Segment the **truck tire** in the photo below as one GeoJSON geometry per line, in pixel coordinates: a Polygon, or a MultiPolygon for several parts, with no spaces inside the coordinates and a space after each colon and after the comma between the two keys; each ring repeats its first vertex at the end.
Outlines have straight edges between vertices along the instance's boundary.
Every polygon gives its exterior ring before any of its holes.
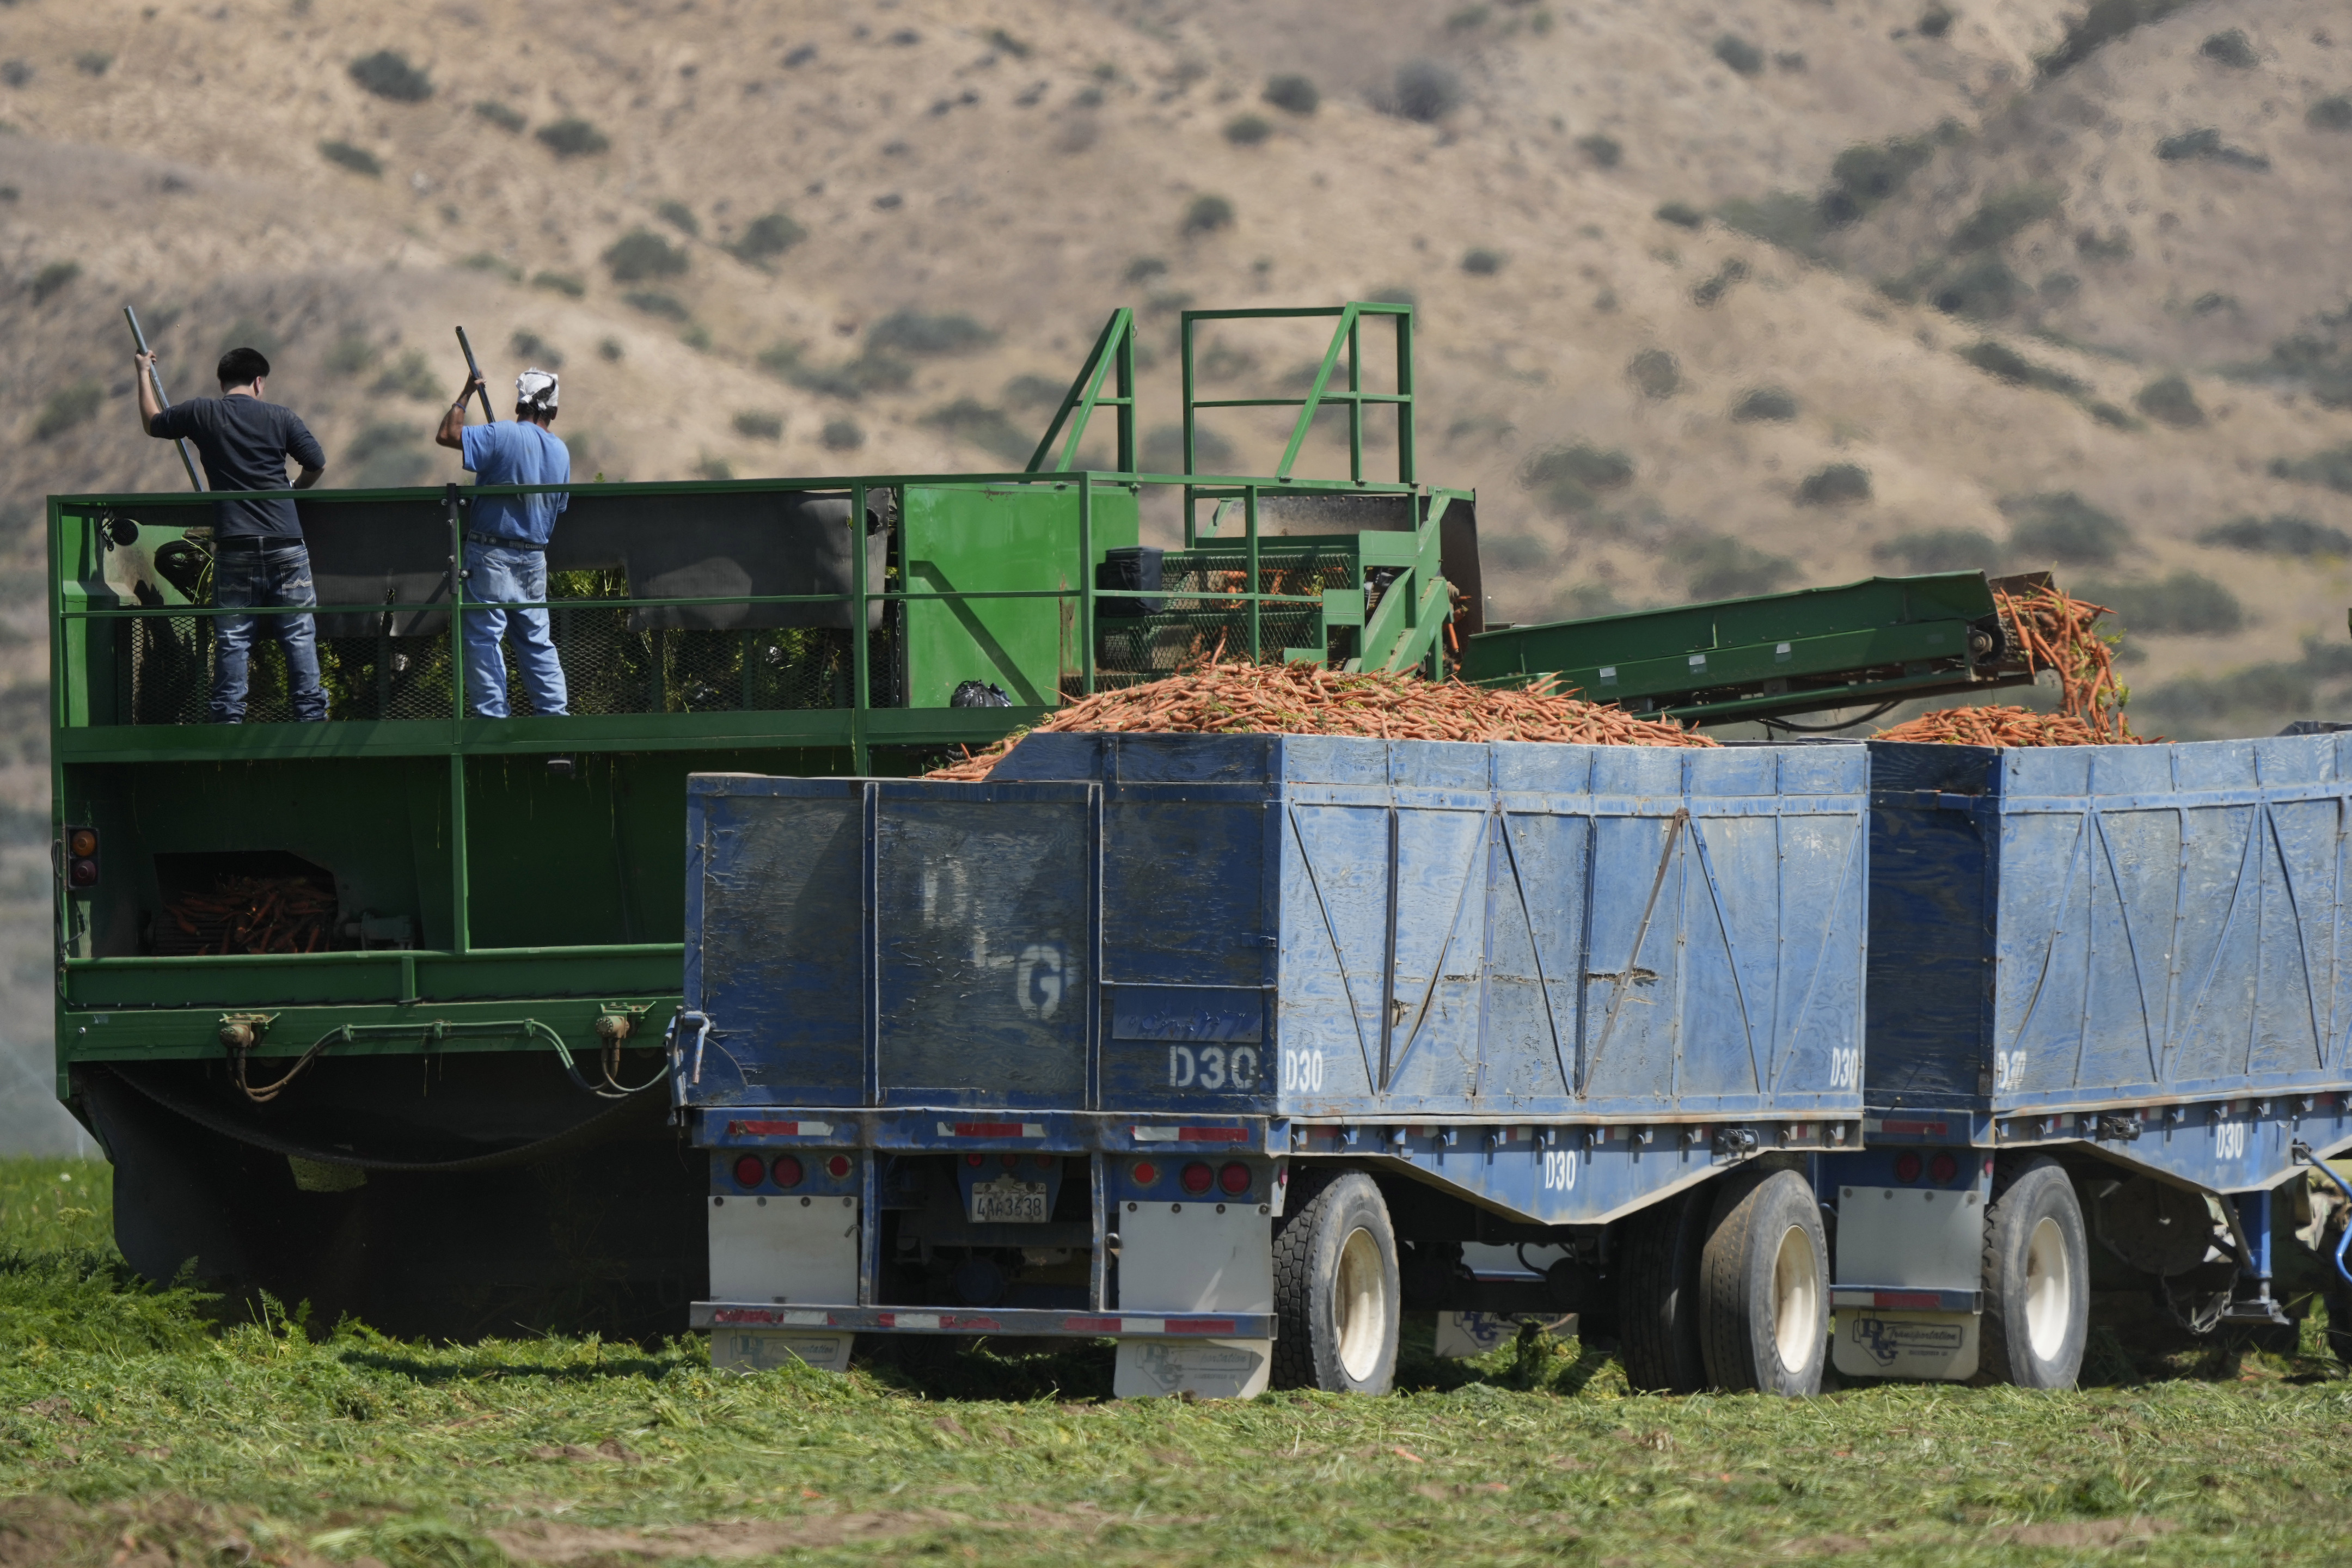
{"type": "Polygon", "coordinates": [[[1351,1171],[1333,1179],[1277,1224],[1273,1241],[1275,1303],[1278,1327],[1269,1376],[1276,1386],[1378,1395],[1391,1391],[1397,1360],[1402,1301],[1398,1246],[1384,1201],[1371,1178],[1351,1171]]]}
{"type": "Polygon", "coordinates": [[[2077,1196],[2063,1167],[2042,1157],[1998,1177],[1987,1217],[1982,1280],[1984,1299],[1977,1382],[2038,1389],[2074,1387],[2083,1361],[2087,1332],[2089,1287],[2086,1232],[2077,1196]]]}
{"type": "Polygon", "coordinates": [[[1828,1351],[1828,1258],[1819,1204],[1811,1184],[1796,1170],[1747,1172],[1727,1184],[1713,1207],[1701,1256],[1698,1299],[1700,1340],[1709,1382],[1718,1388],[1804,1397],[1819,1394],[1828,1351]]]}
{"type": "Polygon", "coordinates": [[[1624,1221],[1615,1268],[1620,1358],[1631,1386],[1640,1392],[1691,1394],[1706,1386],[1706,1375],[1698,1333],[1697,1279],[1709,1194],[1703,1192],[1682,1194],[1635,1215],[1624,1221]]]}

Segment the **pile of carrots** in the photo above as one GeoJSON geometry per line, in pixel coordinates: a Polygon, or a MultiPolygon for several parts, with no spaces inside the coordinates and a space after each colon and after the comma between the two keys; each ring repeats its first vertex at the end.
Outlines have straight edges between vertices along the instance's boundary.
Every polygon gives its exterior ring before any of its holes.
{"type": "Polygon", "coordinates": [[[2053,669],[2059,677],[2062,699],[2057,714],[2041,714],[2018,707],[1965,707],[1932,711],[1877,733],[1876,739],[1997,747],[2141,743],[2146,738],[2132,734],[2123,709],[2129,692],[2115,677],[2113,640],[2100,634],[2095,624],[2108,608],[2071,597],[2051,585],[2022,595],[1994,590],[2002,622],[2013,630],[2030,670],[2053,669]]]}
{"type": "MultiPolygon", "coordinates": [[[[1707,747],[1716,743],[1672,721],[1641,719],[1618,708],[1560,696],[1546,679],[1509,691],[1398,675],[1338,672],[1310,666],[1211,662],[1158,681],[1094,695],[1056,712],[1036,728],[1047,731],[1146,731],[1300,733],[1464,742],[1510,741],[1666,747],[1707,747]]],[[[985,780],[1018,736],[925,775],[936,779],[972,782],[985,780]]]]}
{"type": "Polygon", "coordinates": [[[229,877],[221,879],[213,894],[187,893],[167,902],[163,912],[184,935],[199,940],[199,953],[235,954],[314,952],[326,949],[336,908],[335,897],[301,878],[229,877]]]}

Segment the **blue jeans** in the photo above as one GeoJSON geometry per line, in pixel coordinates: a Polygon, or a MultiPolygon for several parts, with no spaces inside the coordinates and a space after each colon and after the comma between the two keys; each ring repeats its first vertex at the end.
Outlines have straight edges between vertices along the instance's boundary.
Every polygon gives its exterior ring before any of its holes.
{"type": "Polygon", "coordinates": [[[466,684],[470,706],[479,717],[509,717],[506,667],[499,645],[512,619],[516,655],[535,714],[545,716],[566,714],[568,698],[565,678],[551,636],[550,613],[544,608],[508,610],[490,606],[545,600],[547,578],[543,551],[489,545],[469,539],[465,546],[467,607],[465,614],[466,684]]]}
{"type": "MultiPolygon", "coordinates": [[[[209,715],[213,723],[242,723],[249,688],[249,655],[257,622],[279,643],[286,662],[294,716],[302,722],[323,721],[328,716],[328,701],[321,684],[311,615],[254,616],[227,615],[214,618],[215,672],[209,715]]],[[[257,549],[232,541],[215,545],[213,595],[215,606],[237,609],[289,605],[314,606],[317,602],[307,549],[299,542],[278,548],[257,549]]]]}

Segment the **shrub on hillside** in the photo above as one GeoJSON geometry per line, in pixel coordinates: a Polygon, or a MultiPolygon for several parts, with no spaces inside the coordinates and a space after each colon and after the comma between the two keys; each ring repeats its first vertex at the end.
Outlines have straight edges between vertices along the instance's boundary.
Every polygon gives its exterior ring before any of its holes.
{"type": "Polygon", "coordinates": [[[1740,76],[1752,77],[1761,74],[1766,59],[1763,52],[1748,40],[1731,33],[1724,33],[1715,41],[1712,51],[1716,58],[1740,76]]]}
{"type": "Polygon", "coordinates": [[[971,316],[960,313],[929,314],[910,309],[892,312],[869,329],[866,339],[869,348],[929,355],[970,353],[995,342],[996,334],[971,316]]]}
{"type": "Polygon", "coordinates": [[[2119,519],[2083,500],[2075,491],[2043,493],[2003,501],[2002,510],[2013,519],[2009,547],[2013,557],[2038,563],[2047,562],[2063,565],[2107,565],[2133,541],[2130,531],[2119,519]]]}
{"type": "Polygon", "coordinates": [[[1599,496],[1628,487],[1636,474],[1633,458],[1621,449],[1603,449],[1581,442],[1551,447],[1531,456],[1520,468],[1519,482],[1536,495],[1539,505],[1553,516],[1570,517],[1586,513],[1598,504],[1599,496]]]}
{"type": "Polygon", "coordinates": [[[1821,199],[1822,218],[1832,227],[1849,226],[1899,192],[1911,175],[1933,157],[1934,144],[1928,137],[1896,137],[1883,142],[1856,144],[1844,150],[1832,163],[1831,182],[1821,199]]]}
{"type": "Polygon", "coordinates": [[[377,96],[398,102],[422,102],[431,98],[436,90],[427,71],[411,63],[403,53],[386,48],[352,61],[348,68],[350,78],[362,89],[377,96]]]}
{"type": "Polygon", "coordinates": [[[1832,506],[1850,504],[1871,499],[1872,488],[1867,470],[1856,464],[1840,463],[1826,466],[1807,476],[1799,485],[1795,498],[1800,506],[1832,506]]]}
{"type": "Polygon", "coordinates": [[[735,431],[745,437],[772,441],[781,439],[785,423],[780,415],[764,411],[744,410],[734,414],[731,423],[735,431]]]}
{"type": "Polygon", "coordinates": [[[2210,161],[2258,172],[2267,171],[2271,165],[2268,157],[2226,144],[2218,130],[2210,127],[2196,129],[2160,140],[2155,149],[2158,159],[2167,162],[2210,161]]]}
{"type": "MultiPolygon", "coordinates": [[[[1003,391],[1004,399],[1013,405],[1025,408],[1058,406],[1066,395],[1066,384],[1051,378],[1032,374],[1024,374],[1013,377],[1006,383],[1003,391]]],[[[1115,384],[1106,381],[1105,392],[1115,391],[1115,384]]]]}
{"type": "Polygon", "coordinates": [[[1768,384],[1750,388],[1743,393],[1731,410],[1731,418],[1737,422],[1783,422],[1797,418],[1801,407],[1794,395],[1782,387],[1768,384]]]}
{"type": "Polygon", "coordinates": [[[2196,540],[2200,545],[2300,558],[2352,556],[2352,534],[2298,515],[2276,514],[2267,518],[2242,517],[2205,531],[2196,540]]]}
{"type": "Polygon", "coordinates": [[[1974,529],[1952,528],[1913,531],[1893,536],[1873,547],[1875,559],[1897,564],[1911,573],[1935,573],[1987,569],[2000,560],[2000,546],[1990,535],[1974,529]]]}
{"type": "Polygon", "coordinates": [[[738,259],[753,266],[764,266],[800,243],[806,236],[805,228],[782,211],[773,211],[752,220],[728,249],[738,259]]]}
{"type": "Polygon", "coordinates": [[[2175,428],[2189,428],[2202,425],[2206,416],[2189,383],[2182,375],[2172,374],[2150,382],[2139,391],[2135,399],[2136,406],[2150,418],[2175,428]]]}
{"type": "Polygon", "coordinates": [[[103,390],[96,381],[84,380],[58,390],[47,398],[36,418],[32,431],[35,439],[42,441],[52,439],[94,417],[103,402],[103,390]]]}
{"type": "Polygon", "coordinates": [[[1273,132],[1273,124],[1264,117],[1255,113],[1243,113],[1227,121],[1222,132],[1228,142],[1238,146],[1255,146],[1266,142],[1273,132]]]}
{"type": "Polygon", "coordinates": [[[967,396],[933,410],[921,416],[921,423],[944,431],[991,454],[1008,464],[1016,465],[1026,461],[1034,447],[1034,439],[1013,425],[1003,410],[967,396]]]}
{"type": "MultiPolygon", "coordinates": [[[[1141,440],[1139,456],[1144,472],[1176,473],[1183,471],[1183,427],[1179,425],[1164,425],[1152,428],[1141,440]]],[[[1221,473],[1234,456],[1231,444],[1217,433],[1196,424],[1194,433],[1195,459],[1198,472],[1221,473]]]]}
{"type": "Polygon", "coordinates": [[[2352,131],[2352,95],[2336,94],[2315,100],[2306,111],[2305,122],[2311,129],[2339,132],[2352,131]]]}
{"type": "Polygon", "coordinates": [[[1749,275],[1749,268],[1743,258],[1734,258],[1726,260],[1716,273],[1693,288],[1692,296],[1694,303],[1703,308],[1708,308],[1718,302],[1732,288],[1749,275]]]}
{"type": "Polygon", "coordinates": [[[640,227],[625,234],[604,251],[602,258],[615,282],[629,283],[682,275],[689,268],[688,256],[655,232],[640,227]]]}
{"type": "Polygon", "coordinates": [[[76,68],[91,77],[103,76],[110,68],[115,57],[111,52],[100,50],[85,50],[77,53],[72,58],[76,68]]]}
{"type": "Polygon", "coordinates": [[[509,335],[509,347],[514,355],[537,367],[551,370],[560,370],[563,363],[562,354],[539,334],[528,330],[519,329],[509,335]]]}
{"type": "Polygon", "coordinates": [[[441,373],[436,370],[422,351],[412,348],[403,353],[372,384],[371,391],[380,395],[404,395],[419,402],[436,401],[445,395],[446,391],[441,373]]]}
{"type": "Polygon", "coordinates": [[[1717,535],[1690,535],[1675,542],[1669,549],[1669,559],[1685,574],[1685,591],[1692,600],[1703,602],[1748,596],[1779,589],[1797,575],[1797,564],[1788,558],[1761,552],[1739,540],[1717,535]]]}
{"type": "Polygon", "coordinates": [[[856,450],[864,445],[865,436],[861,426],[855,420],[845,417],[838,417],[829,421],[824,426],[820,437],[821,443],[828,451],[842,452],[856,450]]]}
{"type": "Polygon", "coordinates": [[[2299,459],[2275,458],[2270,466],[2270,471],[2275,477],[2299,482],[2320,485],[2352,495],[2352,443],[2347,443],[2299,459]]]}
{"type": "Polygon", "coordinates": [[[50,263],[40,269],[35,276],[30,286],[32,302],[37,306],[42,304],[70,284],[80,276],[81,268],[78,261],[69,258],[50,263]]]}
{"type": "Polygon", "coordinates": [[[1575,144],[1600,169],[1612,169],[1617,167],[1622,160],[1623,147],[1618,140],[1604,133],[1594,132],[1577,138],[1575,144]]]}
{"type": "Polygon", "coordinates": [[[598,154],[609,150],[609,139],[588,121],[576,117],[568,117],[541,127],[535,133],[538,140],[559,156],[566,158],[598,154]]]}
{"type": "Polygon", "coordinates": [[[1181,226],[1181,232],[1188,236],[1210,233],[1231,226],[1235,216],[1232,202],[1222,196],[1213,195],[1200,195],[1187,207],[1181,226]]]}
{"type": "Polygon", "coordinates": [[[1674,354],[1662,349],[1653,348],[1639,352],[1628,363],[1626,373],[1629,380],[1644,397],[1654,400],[1664,400],[1675,395],[1683,385],[1678,362],[1674,354]]]}
{"type": "Polygon", "coordinates": [[[607,336],[600,340],[596,349],[600,358],[607,363],[617,363],[625,356],[625,348],[622,342],[614,337],[607,336]]]}
{"type": "Polygon", "coordinates": [[[2184,7],[2190,0],[2094,0],[2073,23],[2058,47],[2037,61],[2044,76],[2054,77],[2080,63],[2102,45],[2184,7]]]}
{"type": "Polygon", "coordinates": [[[656,290],[634,290],[624,295],[624,302],[644,313],[683,323],[691,314],[687,306],[674,296],[656,290]]]}
{"type": "Polygon", "coordinates": [[[690,237],[699,237],[701,233],[699,220],[692,209],[683,203],[676,200],[666,200],[657,204],[655,209],[656,216],[690,237]]]}
{"type": "Polygon", "coordinates": [[[2231,592],[2215,581],[2192,572],[2179,571],[2158,581],[2139,583],[2083,581],[2073,587],[2077,596],[2109,606],[2127,630],[2144,635],[2223,636],[2236,633],[2246,624],[2242,606],[2231,592]]]}
{"type": "Polygon", "coordinates": [[[1939,0],[1934,0],[1914,24],[1915,30],[1924,37],[1939,40],[1947,35],[1957,17],[1955,13],[1939,0]]]}
{"type": "Polygon", "coordinates": [[[1398,116],[1422,123],[1435,123],[1462,105],[1465,96],[1458,75],[1449,67],[1437,61],[1423,58],[1409,61],[1396,69],[1390,96],[1382,106],[1398,116]]]}
{"type": "Polygon", "coordinates": [[[1312,81],[1303,75],[1286,74],[1269,77],[1263,93],[1264,100],[1288,112],[1303,116],[1314,114],[1319,106],[1319,92],[1312,81]]]}
{"type": "Polygon", "coordinates": [[[2248,69],[2260,65],[2260,55],[2244,31],[2234,27],[2208,36],[2200,46],[2200,56],[2234,68],[2248,69]]]}
{"type": "Polygon", "coordinates": [[[1928,300],[1940,312],[1979,321],[1997,321],[2013,312],[2029,291],[2022,279],[1997,256],[1985,255],[1935,280],[1929,289],[1928,300]]]}
{"type": "Polygon", "coordinates": [[[1963,360],[2009,384],[2032,387],[2072,395],[2088,392],[2088,384],[2070,374],[2035,363],[2003,344],[1988,339],[1977,342],[1961,351],[1963,360]]]}
{"type": "Polygon", "coordinates": [[[1693,230],[1700,229],[1706,222],[1706,216],[1698,209],[1687,203],[1675,199],[1663,204],[1654,210],[1654,216],[1660,220],[1693,230]]]}
{"type": "Polygon", "coordinates": [[[2058,215],[2063,206],[2063,189],[2049,183],[2033,183],[1989,194],[1974,213],[1958,227],[1948,245],[1956,255],[2000,246],[2028,227],[2058,215]]]}
{"type": "Polygon", "coordinates": [[[1496,275],[1504,268],[1507,258],[1503,252],[1485,247],[1475,247],[1465,252],[1460,263],[1463,271],[1475,276],[1487,277],[1496,275]]]}
{"type": "Polygon", "coordinates": [[[532,276],[530,282],[532,287],[576,299],[584,297],[586,287],[584,279],[578,274],[563,273],[544,269],[532,276]]]}
{"type": "Polygon", "coordinates": [[[474,102],[473,110],[477,116],[510,133],[519,133],[527,127],[527,117],[503,102],[492,100],[482,100],[474,102]]]}
{"type": "Polygon", "coordinates": [[[383,167],[376,156],[365,149],[340,140],[329,140],[319,142],[319,151],[329,161],[350,171],[371,177],[380,177],[383,167]]]}
{"type": "Polygon", "coordinates": [[[1715,215],[1727,226],[1811,259],[1821,259],[1823,220],[1817,201],[1796,192],[1771,192],[1760,199],[1733,198],[1717,205],[1715,215]]]}

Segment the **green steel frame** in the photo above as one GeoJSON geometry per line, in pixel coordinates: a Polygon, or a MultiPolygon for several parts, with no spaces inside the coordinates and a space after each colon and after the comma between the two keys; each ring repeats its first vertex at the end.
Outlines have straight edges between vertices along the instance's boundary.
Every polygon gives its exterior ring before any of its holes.
{"type": "MultiPolygon", "coordinates": [[[[661,1017],[678,1002],[682,945],[675,941],[513,945],[484,941],[477,926],[480,848],[469,842],[469,818],[485,804],[477,773],[497,759],[701,753],[717,765],[752,763],[776,771],[872,772],[877,748],[939,749],[990,743],[1044,717],[1047,706],[971,709],[877,706],[868,637],[851,635],[850,700],[846,708],[480,719],[467,715],[458,633],[468,603],[461,576],[451,594],[449,717],[222,725],[105,722],[91,659],[108,622],[223,615],[214,605],[126,604],[103,587],[104,522],[210,506],[211,497],[183,492],[52,496],[48,507],[53,826],[60,837],[105,791],[163,791],[186,770],[440,767],[446,787],[432,827],[446,839],[446,941],[408,949],[257,956],[93,956],[89,895],[57,883],[58,1089],[69,1100],[73,1062],[215,1057],[223,1025],[241,1019],[261,1034],[255,1056],[290,1056],[333,1034],[338,1054],[541,1049],[549,1029],[585,1049],[600,1019],[661,1017]]],[[[1199,498],[1242,502],[1250,589],[1215,590],[1217,602],[1247,605],[1251,657],[1261,652],[1260,616],[1269,607],[1314,610],[1326,628],[1316,647],[1279,649],[1287,657],[1321,654],[1332,625],[1360,627],[1360,662],[1441,672],[1446,585],[1438,570],[1437,529],[1449,506],[1472,504],[1468,491],[1427,489],[1413,479],[1409,307],[1353,304],[1318,311],[1187,312],[1182,323],[1187,468],[1181,476],[1135,472],[1134,317],[1114,311],[1026,470],[1011,474],[896,474],[677,484],[264,492],[313,502],[434,504],[445,509],[452,560],[462,555],[463,497],[563,489],[576,498],[685,498],[760,492],[848,492],[853,518],[865,516],[868,492],[935,487],[973,495],[1060,496],[1074,503],[1077,570],[1011,590],[932,590],[870,582],[866,551],[851,548],[849,593],[726,599],[598,599],[597,608],[647,609],[712,604],[845,604],[849,626],[865,626],[868,605],[945,602],[960,616],[986,616],[988,601],[1051,600],[1068,606],[1076,622],[1077,689],[1097,690],[1097,603],[1145,593],[1097,587],[1099,506],[1110,495],[1128,507],[1150,487],[1181,487],[1188,547],[1197,542],[1192,506],[1199,498]],[[1357,567],[1349,588],[1307,595],[1261,592],[1258,499],[1273,493],[1406,497],[1416,522],[1410,531],[1348,535],[1357,567]],[[1338,323],[1314,386],[1304,398],[1193,402],[1191,358],[1195,321],[1330,317],[1338,323]],[[1202,476],[1192,471],[1193,409],[1297,405],[1300,417],[1276,476],[1202,476]],[[1289,473],[1318,408],[1331,402],[1349,408],[1351,479],[1300,480],[1289,473]],[[1356,341],[1363,316],[1390,317],[1398,331],[1398,394],[1363,392],[1356,341]],[[1400,409],[1399,479],[1379,482],[1362,478],[1362,408],[1381,403],[1400,409]],[[1070,469],[1091,414],[1106,405],[1117,412],[1118,471],[1070,469]],[[1365,613],[1363,584],[1374,568],[1410,583],[1365,613]],[[1328,386],[1345,353],[1346,390],[1328,386]]],[[[119,859],[146,852],[117,833],[100,847],[119,859]]],[[[318,615],[383,613],[373,605],[320,605],[318,615]]]]}

